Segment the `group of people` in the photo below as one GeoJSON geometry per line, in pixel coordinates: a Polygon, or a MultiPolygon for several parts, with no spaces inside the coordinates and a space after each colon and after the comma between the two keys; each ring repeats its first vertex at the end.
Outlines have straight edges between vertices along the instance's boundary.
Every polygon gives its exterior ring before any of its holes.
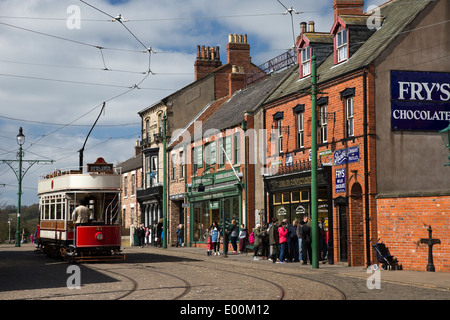
{"type": "MultiPolygon", "coordinates": [[[[262,226],[258,223],[253,230],[254,241],[253,246],[254,253],[253,260],[259,260],[261,256],[263,260],[270,260],[274,263],[300,262],[305,266],[308,262],[312,264],[312,229],[306,215],[303,220],[294,220],[292,224],[288,224],[286,220],[279,222],[278,218],[273,218],[270,226],[266,223],[262,226]]],[[[319,261],[327,260],[328,237],[328,233],[324,225],[324,219],[320,218],[318,227],[319,231],[319,261]]]]}
{"type": "MultiPolygon", "coordinates": [[[[310,221],[306,215],[302,220],[294,220],[291,225],[285,219],[280,223],[277,218],[273,218],[271,223],[257,224],[250,235],[242,223],[239,229],[236,220],[232,220],[231,225],[223,231],[224,236],[222,240],[224,245],[223,252],[226,257],[228,250],[229,242],[231,242],[233,253],[237,253],[237,243],[239,240],[239,253],[247,253],[248,244],[253,250],[253,260],[269,260],[275,263],[300,262],[303,264],[312,263],[312,229],[310,225],[310,221]]],[[[222,231],[219,225],[214,221],[209,229],[206,237],[207,251],[207,255],[220,255],[220,248],[222,231]]],[[[318,226],[319,234],[319,261],[327,260],[328,244],[328,232],[324,225],[324,219],[320,217],[318,226]]]]}
{"type": "MultiPolygon", "coordinates": [[[[143,246],[147,247],[151,245],[158,247],[162,246],[164,234],[163,233],[163,218],[158,221],[154,220],[152,227],[146,227],[142,224],[136,229],[136,233],[138,241],[138,246],[142,248],[143,246]]],[[[183,225],[179,224],[176,231],[177,239],[176,247],[182,247],[184,240],[184,232],[183,225]]]]}
{"type": "MultiPolygon", "coordinates": [[[[222,237],[223,242],[224,246],[224,255],[227,256],[229,243],[231,242],[233,253],[237,253],[237,242],[239,238],[239,245],[240,249],[242,248],[244,241],[246,237],[246,230],[242,224],[240,231],[236,219],[233,219],[230,226],[225,228],[224,233],[224,237],[222,237]]],[[[215,220],[213,221],[211,226],[208,230],[206,235],[207,253],[208,256],[213,255],[220,255],[220,242],[222,231],[220,227],[215,220]]]]}

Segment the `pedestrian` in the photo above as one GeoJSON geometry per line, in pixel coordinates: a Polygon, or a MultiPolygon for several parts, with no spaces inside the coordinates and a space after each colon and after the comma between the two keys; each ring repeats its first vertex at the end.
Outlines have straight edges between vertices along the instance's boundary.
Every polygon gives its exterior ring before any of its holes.
{"type": "Polygon", "coordinates": [[[157,220],[155,220],[153,221],[152,232],[152,242],[153,246],[157,246],[158,237],[157,232],[158,234],[157,229],[157,224],[158,226],[157,220]]]}
{"type": "Polygon", "coordinates": [[[303,262],[302,251],[302,227],[303,225],[302,220],[300,220],[297,225],[296,232],[298,239],[298,258],[300,262],[303,262]]]}
{"type": "Polygon", "coordinates": [[[326,234],[324,228],[324,218],[322,217],[320,217],[318,222],[319,240],[319,261],[325,260],[325,255],[326,255],[325,251],[326,241],[326,234]]]}
{"type": "Polygon", "coordinates": [[[157,226],[157,246],[161,247],[162,245],[162,240],[163,224],[163,220],[162,218],[158,221],[157,226]]]}
{"type": "Polygon", "coordinates": [[[261,237],[262,250],[261,255],[263,260],[268,260],[269,258],[270,253],[269,236],[269,232],[268,228],[269,228],[267,223],[264,223],[262,228],[261,237]]]}
{"type": "Polygon", "coordinates": [[[261,225],[259,224],[258,223],[254,229],[253,228],[254,240],[253,247],[254,253],[253,260],[259,260],[258,255],[260,247],[261,241],[261,225]]]}
{"type": "Polygon", "coordinates": [[[210,234],[207,231],[205,235],[206,239],[206,244],[207,252],[207,256],[210,256],[212,253],[212,242],[210,234]]]}
{"type": "Polygon", "coordinates": [[[145,241],[145,246],[148,247],[149,240],[150,234],[150,230],[147,226],[145,229],[145,236],[144,243],[145,241]]]}
{"type": "Polygon", "coordinates": [[[306,224],[308,219],[306,216],[305,218],[302,222],[301,220],[302,226],[301,232],[302,240],[302,251],[303,265],[306,265],[308,260],[312,265],[312,246],[311,248],[312,233],[311,235],[312,230],[310,226],[306,224]]]}
{"type": "Polygon", "coordinates": [[[144,224],[141,224],[139,228],[137,230],[138,244],[140,248],[143,248],[145,240],[145,229],[144,224]]]}
{"type": "Polygon", "coordinates": [[[220,255],[220,251],[219,253],[220,247],[220,228],[214,220],[210,228],[211,241],[213,245],[214,253],[214,255],[220,255]]]}
{"type": "Polygon", "coordinates": [[[288,253],[287,235],[288,233],[287,225],[285,221],[283,221],[281,225],[278,229],[279,240],[280,250],[280,263],[284,263],[286,262],[285,260],[288,253]]]}
{"type": "Polygon", "coordinates": [[[176,247],[180,246],[181,248],[184,241],[184,231],[183,226],[184,225],[180,224],[179,225],[176,232],[177,238],[177,242],[176,247]]]}
{"type": "Polygon", "coordinates": [[[288,230],[288,236],[289,250],[290,254],[289,258],[291,262],[299,262],[298,238],[297,233],[297,228],[298,220],[296,219],[295,218],[292,224],[293,225],[289,225],[288,230]]]}
{"type": "Polygon", "coordinates": [[[237,241],[239,233],[238,234],[239,228],[235,219],[233,219],[230,228],[230,239],[233,250],[233,253],[237,253],[237,241]]]}
{"type": "Polygon", "coordinates": [[[270,257],[270,258],[274,264],[277,260],[279,252],[279,246],[278,225],[278,219],[274,217],[272,220],[272,224],[269,228],[269,243],[272,247],[272,253],[270,257]]]}
{"type": "Polygon", "coordinates": [[[244,252],[247,253],[247,249],[246,249],[248,234],[247,229],[246,229],[244,224],[241,224],[241,226],[239,234],[239,253],[243,254],[244,252]]]}

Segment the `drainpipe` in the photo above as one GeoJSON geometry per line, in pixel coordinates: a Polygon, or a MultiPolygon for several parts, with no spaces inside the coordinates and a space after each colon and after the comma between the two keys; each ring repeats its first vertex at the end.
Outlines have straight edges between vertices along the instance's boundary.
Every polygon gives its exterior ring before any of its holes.
{"type": "Polygon", "coordinates": [[[368,122],[367,118],[368,114],[367,109],[367,72],[364,68],[363,73],[363,108],[364,118],[363,122],[364,148],[364,167],[365,201],[365,206],[366,240],[366,259],[367,267],[369,267],[371,263],[370,244],[370,227],[369,204],[369,186],[368,179],[369,181],[368,160],[368,145],[367,147],[368,139],[368,122]]]}

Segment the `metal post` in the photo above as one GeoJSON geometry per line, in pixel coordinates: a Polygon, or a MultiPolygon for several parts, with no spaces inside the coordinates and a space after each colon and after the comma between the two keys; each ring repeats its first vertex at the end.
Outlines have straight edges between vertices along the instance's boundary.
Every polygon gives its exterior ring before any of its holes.
{"type": "Polygon", "coordinates": [[[16,237],[16,241],[15,245],[16,247],[20,247],[20,215],[22,187],[21,188],[22,178],[22,147],[23,146],[19,145],[19,160],[18,181],[18,197],[17,218],[16,237]]]}
{"type": "Polygon", "coordinates": [[[312,268],[317,269],[319,268],[318,257],[318,230],[317,185],[317,108],[317,98],[316,85],[317,81],[316,76],[316,57],[313,51],[311,61],[311,99],[312,103],[311,110],[311,204],[312,240],[312,268]]]}
{"type": "Polygon", "coordinates": [[[167,193],[166,174],[166,122],[167,118],[165,114],[164,113],[163,120],[163,126],[162,130],[163,140],[163,248],[166,249],[167,247],[167,241],[168,237],[167,230],[167,210],[166,205],[167,207],[166,198],[167,193]]]}

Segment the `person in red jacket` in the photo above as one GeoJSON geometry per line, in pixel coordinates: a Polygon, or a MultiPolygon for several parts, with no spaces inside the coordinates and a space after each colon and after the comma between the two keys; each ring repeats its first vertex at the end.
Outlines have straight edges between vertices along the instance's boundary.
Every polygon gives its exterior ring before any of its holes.
{"type": "Polygon", "coordinates": [[[288,248],[287,245],[287,235],[288,231],[286,222],[283,221],[281,225],[282,226],[278,228],[279,241],[280,247],[280,263],[285,263],[285,259],[288,248]]]}

